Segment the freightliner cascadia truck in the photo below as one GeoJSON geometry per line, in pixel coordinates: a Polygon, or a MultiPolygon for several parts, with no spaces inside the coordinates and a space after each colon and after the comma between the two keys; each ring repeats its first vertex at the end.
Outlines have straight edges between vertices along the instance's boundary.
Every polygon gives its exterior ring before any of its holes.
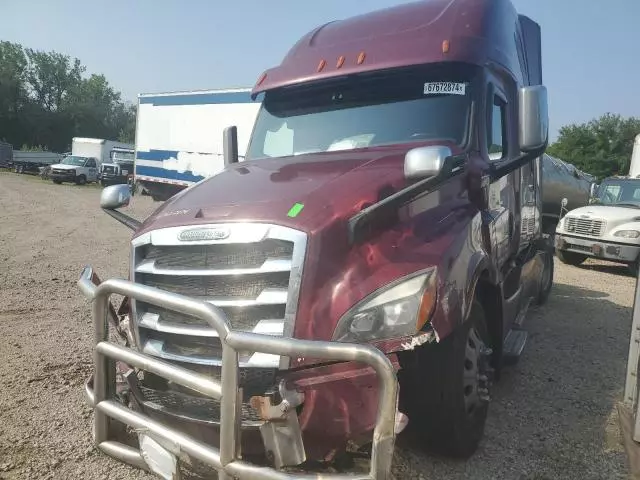
{"type": "Polygon", "coordinates": [[[224,133],[225,168],[176,194],[141,223],[120,209],[130,203],[130,192],[124,184],[105,188],[100,199],[103,210],[132,229],[129,278],[102,281],[89,265],[83,270],[78,286],[91,301],[95,328],[94,373],[85,385],[88,402],[94,407],[94,441],[105,454],[174,479],[182,469],[217,471],[222,479],[346,478],[381,479],[390,477],[396,435],[401,432],[420,446],[462,458],[472,455],[482,438],[493,384],[503,367],[517,361],[528,337],[522,321],[529,308],[548,299],[553,281],[553,249],[542,228],[541,159],[548,142],[547,92],[542,83],[540,27],[517,12],[508,0],[429,0],[407,4],[323,25],[298,40],[279,65],[260,75],[250,95],[262,99],[244,161],[238,162],[236,130],[231,126],[224,133]],[[322,470],[347,454],[369,456],[368,470],[350,473],[322,470]],[[117,306],[109,301],[114,294],[125,299],[117,306]]]}

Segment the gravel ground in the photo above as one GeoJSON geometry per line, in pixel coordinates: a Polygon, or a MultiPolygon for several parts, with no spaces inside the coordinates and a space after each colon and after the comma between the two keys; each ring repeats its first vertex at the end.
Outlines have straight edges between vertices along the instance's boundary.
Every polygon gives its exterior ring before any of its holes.
{"type": "MultiPolygon", "coordinates": [[[[126,276],[129,230],[98,210],[99,189],[94,186],[55,185],[30,176],[0,172],[0,479],[145,479],[153,477],[127,467],[95,451],[91,442],[91,414],[82,397],[82,384],[91,371],[91,349],[92,331],[88,304],[81,296],[75,283],[84,263],[92,263],[102,278],[126,276]]],[[[614,479],[627,477],[627,463],[620,437],[615,407],[623,388],[633,300],[634,279],[626,275],[623,268],[590,261],[580,268],[556,264],[555,286],[547,305],[531,312],[526,323],[531,337],[520,364],[505,371],[503,379],[495,388],[485,438],[478,452],[469,461],[461,462],[420,454],[400,442],[396,476],[407,478],[486,479],[614,479]]],[[[149,198],[136,196],[129,210],[140,219],[157,207],[149,198]]]]}

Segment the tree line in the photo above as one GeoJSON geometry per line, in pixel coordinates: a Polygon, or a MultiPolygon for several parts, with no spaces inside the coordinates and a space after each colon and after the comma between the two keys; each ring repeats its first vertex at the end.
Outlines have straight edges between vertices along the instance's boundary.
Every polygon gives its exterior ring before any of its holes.
{"type": "Polygon", "coordinates": [[[26,48],[19,44],[0,40],[0,139],[13,145],[14,149],[44,150],[62,152],[70,150],[72,138],[76,136],[111,139],[134,143],[136,106],[123,100],[120,93],[110,86],[104,75],[98,74],[85,75],[86,69],[78,59],[52,51],[48,52],[26,48]]]}
{"type": "MultiPolygon", "coordinates": [[[[58,152],[69,151],[73,136],[115,139],[133,144],[135,133],[135,106],[123,100],[120,93],[110,86],[103,74],[84,75],[86,70],[79,59],[51,51],[47,52],[26,48],[16,43],[0,41],[0,139],[12,144],[16,149],[47,150],[58,152]]],[[[585,123],[565,125],[560,129],[558,139],[548,147],[547,153],[572,164],[599,179],[615,174],[624,174],[628,172],[635,135],[640,134],[640,118],[624,118],[620,115],[609,113],[585,123]]]]}

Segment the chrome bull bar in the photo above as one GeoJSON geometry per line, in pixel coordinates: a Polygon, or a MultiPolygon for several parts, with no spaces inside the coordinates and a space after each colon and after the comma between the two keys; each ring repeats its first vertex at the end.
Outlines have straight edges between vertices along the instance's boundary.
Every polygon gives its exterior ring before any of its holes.
{"type": "Polygon", "coordinates": [[[110,425],[111,418],[128,425],[148,436],[178,458],[184,458],[184,454],[215,469],[219,479],[315,479],[322,480],[359,479],[386,480],[390,475],[395,439],[395,417],[398,399],[398,385],[393,365],[381,351],[371,346],[358,344],[292,339],[232,330],[223,311],[211,304],[178,294],[120,279],[111,279],[97,285],[95,276],[91,267],[85,267],[78,282],[81,291],[91,301],[95,336],[93,392],[87,389],[87,396],[94,409],[94,442],[103,452],[119,460],[149,471],[149,467],[140,450],[113,440],[110,425]],[[241,402],[239,383],[239,350],[286,356],[301,356],[333,361],[352,361],[365,363],[373,368],[379,380],[379,397],[376,424],[373,434],[371,463],[369,474],[292,474],[273,468],[256,465],[239,459],[241,414],[239,410],[241,402]],[[217,331],[222,345],[221,378],[219,382],[208,377],[134,350],[108,341],[109,317],[114,312],[109,298],[114,294],[121,295],[201,319],[217,331]],[[129,408],[115,400],[116,388],[115,365],[116,361],[150,372],[219,401],[221,408],[219,450],[129,408]]]}

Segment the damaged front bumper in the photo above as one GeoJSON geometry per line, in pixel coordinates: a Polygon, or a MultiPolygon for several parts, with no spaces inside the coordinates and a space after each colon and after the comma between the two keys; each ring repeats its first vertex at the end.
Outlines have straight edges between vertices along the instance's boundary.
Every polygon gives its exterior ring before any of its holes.
{"type": "Polygon", "coordinates": [[[292,339],[232,330],[223,312],[209,303],[124,280],[114,279],[101,283],[90,267],[85,267],[78,283],[83,294],[92,301],[92,313],[95,332],[94,374],[84,387],[88,402],[95,410],[94,441],[102,451],[120,460],[168,478],[179,478],[178,459],[191,464],[195,461],[217,470],[219,478],[285,479],[290,478],[343,478],[384,479],[389,478],[398,418],[398,387],[394,365],[380,350],[368,345],[292,339]],[[273,467],[250,463],[244,459],[241,451],[242,419],[242,390],[239,384],[238,351],[250,351],[282,356],[299,356],[337,362],[355,362],[374,372],[377,382],[377,412],[373,434],[371,463],[368,475],[289,473],[282,467],[305,462],[305,449],[297,408],[306,400],[294,381],[292,387],[281,382],[276,396],[252,397],[251,405],[260,419],[259,432],[273,467]],[[109,328],[118,327],[118,317],[110,301],[112,294],[121,295],[201,319],[217,331],[222,345],[221,377],[219,381],[108,340],[109,328]],[[220,406],[219,437],[216,442],[205,442],[162,420],[127,406],[118,400],[119,386],[126,382],[130,391],[136,397],[137,379],[133,368],[156,375],[218,401],[220,406]],[[138,448],[116,441],[116,427],[112,419],[133,428],[139,437],[138,448]]]}

